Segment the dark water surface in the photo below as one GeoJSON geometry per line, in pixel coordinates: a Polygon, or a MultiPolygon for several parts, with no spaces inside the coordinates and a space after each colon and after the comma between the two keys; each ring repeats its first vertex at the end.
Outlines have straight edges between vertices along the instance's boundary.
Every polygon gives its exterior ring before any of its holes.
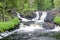
{"type": "Polygon", "coordinates": [[[55,33],[57,32],[53,33],[55,32],[47,33],[21,33],[17,32],[15,33],[10,35],[0,40],[60,40],[60,34],[59,36],[60,33],[55,33]]]}

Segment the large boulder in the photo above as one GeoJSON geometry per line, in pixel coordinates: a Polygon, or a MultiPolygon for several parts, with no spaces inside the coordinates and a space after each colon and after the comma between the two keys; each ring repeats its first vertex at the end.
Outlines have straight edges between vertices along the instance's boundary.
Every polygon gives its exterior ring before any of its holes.
{"type": "Polygon", "coordinates": [[[43,23],[43,27],[46,29],[50,30],[55,28],[55,24],[54,24],[47,22],[45,23],[43,23]]]}
{"type": "Polygon", "coordinates": [[[39,15],[40,18],[39,19],[41,18],[42,12],[40,10],[39,15]]]}
{"type": "Polygon", "coordinates": [[[21,14],[21,17],[26,18],[30,20],[36,17],[36,16],[35,12],[29,12],[31,13],[27,13],[21,14]]]}
{"type": "Polygon", "coordinates": [[[36,23],[34,21],[30,21],[28,22],[23,22],[24,25],[30,26],[31,23],[36,23]]]}
{"type": "Polygon", "coordinates": [[[53,19],[54,19],[57,13],[51,12],[47,12],[47,15],[44,21],[47,22],[53,23],[53,19]]]}

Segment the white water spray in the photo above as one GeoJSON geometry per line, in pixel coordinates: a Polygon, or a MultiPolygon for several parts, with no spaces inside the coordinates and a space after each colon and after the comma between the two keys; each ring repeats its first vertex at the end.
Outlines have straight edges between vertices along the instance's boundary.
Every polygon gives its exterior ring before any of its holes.
{"type": "Polygon", "coordinates": [[[45,29],[41,26],[43,25],[34,24],[30,24],[30,26],[23,25],[23,23],[19,26],[21,26],[20,29],[22,31],[28,32],[32,32],[36,29],[45,29]]]}
{"type": "Polygon", "coordinates": [[[23,21],[25,22],[32,21],[25,18],[22,18],[19,13],[17,14],[18,18],[19,18],[23,21]]]}
{"type": "Polygon", "coordinates": [[[43,13],[42,11],[42,15],[40,19],[41,22],[44,22],[45,17],[46,19],[47,13],[45,10],[43,13]]]}
{"type": "Polygon", "coordinates": [[[52,32],[56,31],[56,32],[60,31],[60,26],[58,25],[59,26],[55,26],[55,28],[49,31],[54,31],[52,32]]]}
{"type": "Polygon", "coordinates": [[[39,19],[39,12],[36,12],[36,17],[31,20],[34,21],[35,21],[39,19]]]}

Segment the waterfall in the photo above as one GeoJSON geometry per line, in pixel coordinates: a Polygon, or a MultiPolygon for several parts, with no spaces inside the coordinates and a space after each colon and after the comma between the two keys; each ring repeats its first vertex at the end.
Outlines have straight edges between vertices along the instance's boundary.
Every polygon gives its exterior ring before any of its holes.
{"type": "MultiPolygon", "coordinates": [[[[39,12],[36,12],[36,17],[31,20],[29,20],[25,18],[23,18],[18,14],[18,17],[23,20],[22,21],[26,21],[27,23],[28,21],[34,21],[35,23],[44,23],[44,19],[46,18],[47,15],[47,12],[45,11],[43,11],[41,17],[39,17],[39,12]],[[40,18],[40,19],[39,18],[40,18]]],[[[38,25],[36,26],[36,24],[35,25],[34,24],[30,24],[30,26],[26,26],[25,24],[24,27],[23,26],[20,28],[20,30],[28,31],[27,32],[32,31],[36,29],[45,29],[42,27],[42,24],[40,26],[38,25]],[[34,25],[32,26],[32,25],[34,25]],[[35,27],[36,26],[36,27],[35,27]]],[[[52,31],[59,31],[60,30],[60,27],[59,26],[55,26],[55,28],[50,30],[45,30],[49,32],[52,32],[52,31]]]]}
{"type": "Polygon", "coordinates": [[[39,18],[39,12],[36,12],[36,17],[31,20],[25,19],[27,18],[22,18],[18,12],[17,14],[18,18],[25,22],[32,21],[40,21],[38,20],[39,18]]]}
{"type": "Polygon", "coordinates": [[[19,13],[17,15],[19,19],[20,19],[24,22],[25,22],[32,21],[25,18],[22,18],[19,13]]]}
{"type": "Polygon", "coordinates": [[[34,21],[35,21],[39,19],[39,12],[34,12],[36,13],[36,17],[31,20],[34,21]]]}
{"type": "Polygon", "coordinates": [[[45,17],[46,19],[47,13],[45,10],[43,13],[42,11],[42,15],[40,19],[41,22],[44,22],[45,17]]]}
{"type": "Polygon", "coordinates": [[[45,28],[44,29],[41,23],[40,25],[41,21],[43,24],[44,22],[45,17],[46,19],[47,13],[45,10],[44,13],[43,11],[41,17],[39,16],[39,12],[36,12],[36,17],[31,20],[25,19],[27,18],[22,18],[18,12],[17,14],[18,18],[22,20],[23,22],[27,22],[31,21],[38,22],[34,24],[33,23],[29,25],[31,26],[24,25],[23,23],[20,23],[19,28],[20,29],[17,29],[11,32],[0,33],[0,39],[4,38],[5,37],[11,35],[9,34],[14,34],[16,32],[21,32],[19,33],[24,32],[35,32],[37,28],[37,31],[38,29],[37,33],[40,32],[40,34],[43,30],[43,33],[47,32],[45,33],[50,32],[55,32],[53,31],[57,32],[60,31],[60,27],[59,26],[55,26],[55,28],[50,30],[47,29],[46,31],[45,28]],[[39,18],[40,18],[40,19],[39,20],[39,18]],[[39,25],[38,23],[39,22],[39,25]],[[41,30],[42,30],[42,31],[41,32],[41,30]]]}

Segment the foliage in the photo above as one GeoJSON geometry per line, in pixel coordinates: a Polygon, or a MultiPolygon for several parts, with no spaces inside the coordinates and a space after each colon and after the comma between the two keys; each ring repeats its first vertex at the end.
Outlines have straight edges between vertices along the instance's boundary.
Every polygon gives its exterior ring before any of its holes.
{"type": "Polygon", "coordinates": [[[54,0],[54,6],[55,8],[59,8],[60,6],[60,0],[54,0]]]}
{"type": "Polygon", "coordinates": [[[33,1],[32,5],[29,1],[30,0],[17,0],[17,11],[21,13],[19,14],[22,14],[24,17],[32,15],[30,13],[35,10],[36,10],[34,3],[33,1]]]}
{"type": "Polygon", "coordinates": [[[50,1],[52,0],[36,0],[37,6],[39,11],[40,10],[47,10],[51,9],[51,5],[50,1]]]}
{"type": "Polygon", "coordinates": [[[56,16],[54,20],[55,23],[60,25],[60,16],[56,16]]]}
{"type": "Polygon", "coordinates": [[[19,23],[19,19],[18,18],[14,18],[14,19],[9,20],[11,21],[4,22],[0,22],[0,31],[3,32],[10,29],[14,28],[16,24],[17,25],[19,23]]]}
{"type": "Polygon", "coordinates": [[[26,16],[29,15],[30,16],[30,14],[32,11],[35,11],[35,10],[50,10],[51,8],[55,6],[56,7],[60,4],[60,1],[59,0],[2,0],[2,1],[0,1],[0,14],[2,14],[1,17],[3,21],[5,20],[5,14],[11,14],[8,11],[14,11],[14,10],[21,13],[23,16],[26,16]],[[14,9],[14,8],[16,8],[14,9]],[[25,15],[25,14],[27,14],[25,15]],[[13,10],[12,10],[13,9],[13,10]],[[16,9],[16,10],[15,9],[16,9]],[[2,15],[3,15],[3,16],[2,15]]]}

